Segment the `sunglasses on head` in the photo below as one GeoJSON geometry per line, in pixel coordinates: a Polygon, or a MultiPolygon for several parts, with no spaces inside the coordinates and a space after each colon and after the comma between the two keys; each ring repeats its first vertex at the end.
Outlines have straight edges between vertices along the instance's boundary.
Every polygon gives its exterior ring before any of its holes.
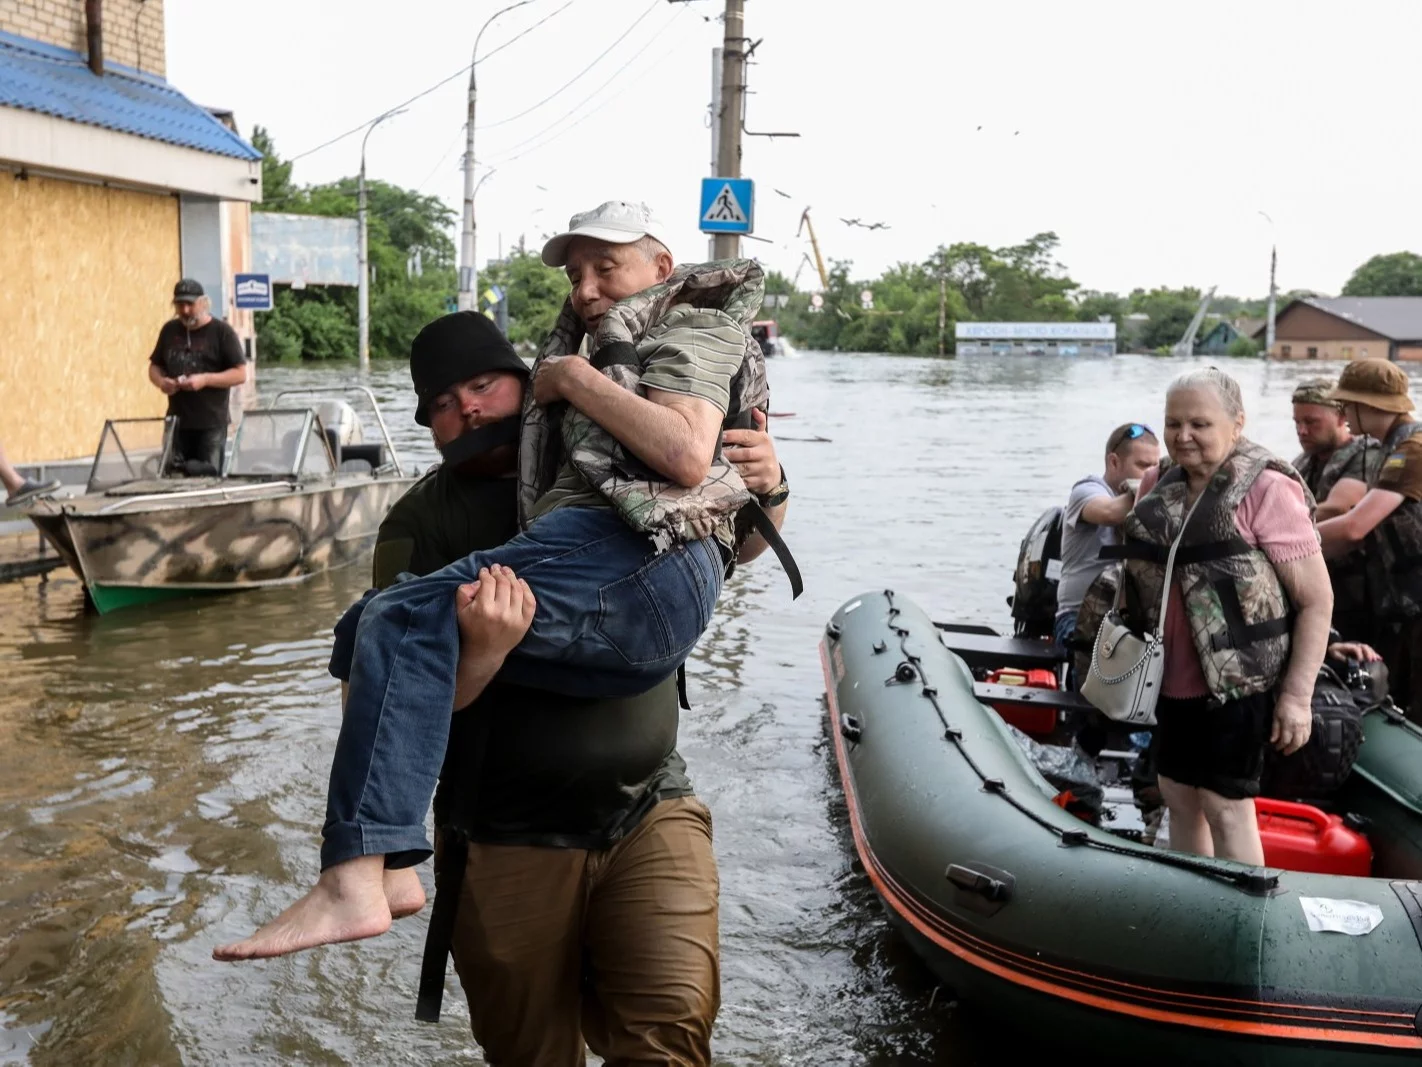
{"type": "Polygon", "coordinates": [[[1140,423],[1132,423],[1127,426],[1124,432],[1118,440],[1113,443],[1112,449],[1129,440],[1134,440],[1145,435],[1149,435],[1154,436],[1154,431],[1147,425],[1140,423]]]}

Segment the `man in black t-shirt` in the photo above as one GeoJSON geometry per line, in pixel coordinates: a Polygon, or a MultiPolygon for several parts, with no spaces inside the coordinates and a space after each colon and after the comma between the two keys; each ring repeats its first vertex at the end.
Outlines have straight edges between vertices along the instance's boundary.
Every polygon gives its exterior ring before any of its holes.
{"type": "Polygon", "coordinates": [[[229,390],[245,383],[247,374],[242,344],[232,326],[210,314],[210,301],[199,282],[185,278],[176,284],[173,297],[175,317],[163,326],[150,358],[149,379],[169,398],[167,414],[177,418],[173,468],[190,473],[215,473],[221,470],[229,416],[229,390]]]}

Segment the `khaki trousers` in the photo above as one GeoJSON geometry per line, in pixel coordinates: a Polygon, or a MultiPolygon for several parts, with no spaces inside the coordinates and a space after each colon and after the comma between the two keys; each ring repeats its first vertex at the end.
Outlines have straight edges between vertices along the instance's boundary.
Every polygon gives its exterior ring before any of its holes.
{"type": "Polygon", "coordinates": [[[718,910],[719,881],[712,848],[711,814],[695,797],[659,802],[628,837],[604,851],[470,843],[451,952],[470,1007],[473,1032],[491,1067],[583,1067],[586,1044],[609,1065],[710,1065],[710,1035],[719,1006],[718,910]]]}

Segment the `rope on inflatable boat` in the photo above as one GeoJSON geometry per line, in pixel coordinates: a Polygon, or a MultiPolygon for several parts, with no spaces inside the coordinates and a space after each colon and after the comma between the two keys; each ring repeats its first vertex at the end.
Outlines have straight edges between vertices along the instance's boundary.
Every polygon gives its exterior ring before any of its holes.
{"type": "Polygon", "coordinates": [[[1185,855],[1151,849],[1133,848],[1094,838],[1085,829],[1070,830],[1059,827],[1014,797],[1001,779],[988,777],[964,745],[962,730],[949,722],[938,699],[938,691],[924,672],[922,658],[910,652],[907,643],[911,631],[895,622],[901,611],[894,604],[894,592],[886,588],[885,595],[889,604],[888,624],[898,638],[903,659],[887,684],[906,684],[916,680],[922,682],[922,694],[932,705],[944,729],[944,737],[954,745],[964,760],[982,782],[984,790],[1000,797],[1029,819],[1058,837],[1062,845],[1071,847],[1084,846],[1192,871],[1228,882],[1251,894],[1269,894],[1278,888],[1279,876],[1260,869],[1240,871],[1216,865],[1205,858],[1193,859],[1185,855]]]}

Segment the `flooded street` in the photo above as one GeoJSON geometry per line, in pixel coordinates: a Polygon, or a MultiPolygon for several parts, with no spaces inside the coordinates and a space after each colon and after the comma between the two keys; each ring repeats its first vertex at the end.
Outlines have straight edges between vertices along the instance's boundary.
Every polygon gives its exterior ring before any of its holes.
{"type": "MultiPolygon", "coordinates": [[[[271,917],[315,879],[327,773],[339,719],[339,684],[326,673],[331,625],[368,584],[368,561],[291,588],[170,603],[100,617],[83,613],[81,589],[68,570],[0,587],[0,1060],[49,1065],[481,1063],[451,966],[442,1022],[417,1024],[413,1007],[428,909],[379,939],[252,965],[215,964],[210,950],[271,917]]],[[[892,586],[937,617],[1011,628],[1005,601],[1020,537],[1043,507],[1064,502],[1071,482],[1099,469],[1106,434],[1131,419],[1160,428],[1165,383],[1198,360],[938,360],[809,354],[771,362],[772,411],[794,414],[771,422],[793,494],[785,535],[803,570],[807,592],[795,603],[770,555],[737,573],[688,670],[692,711],[683,713],[680,746],[699,794],[713,811],[722,885],[722,1000],[714,1047],[722,1064],[975,1064],[1011,1046],[1011,1036],[976,1032],[887,926],[865,879],[851,871],[842,801],[826,741],[817,645],[826,618],[853,594],[892,586]]],[[[1339,366],[1224,360],[1244,386],[1250,437],[1290,458],[1296,452],[1288,396],[1298,380],[1339,366]]],[[[413,419],[408,373],[403,364],[378,367],[369,376],[404,459],[426,469],[436,453],[413,419]]],[[[355,371],[261,368],[259,391],[350,379],[355,371]]]]}

